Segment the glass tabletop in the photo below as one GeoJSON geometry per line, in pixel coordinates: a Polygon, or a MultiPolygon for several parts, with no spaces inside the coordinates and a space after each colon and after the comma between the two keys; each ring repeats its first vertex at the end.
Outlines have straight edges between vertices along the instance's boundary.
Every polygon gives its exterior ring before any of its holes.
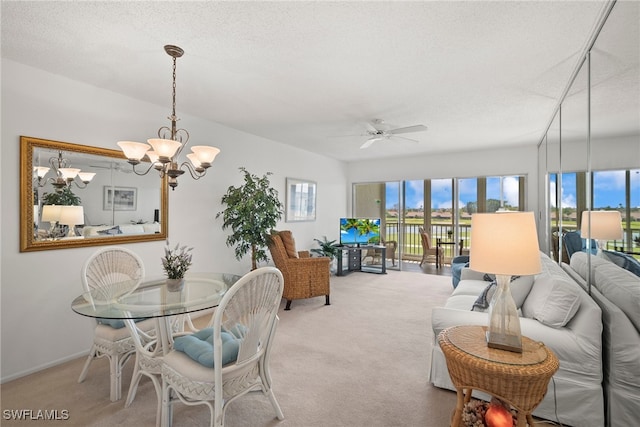
{"type": "Polygon", "coordinates": [[[72,311],[85,316],[112,319],[129,319],[148,318],[179,315],[208,309],[217,306],[225,293],[241,276],[224,273],[190,273],[185,278],[184,284],[180,289],[174,290],[167,286],[166,278],[160,278],[143,281],[136,289],[130,291],[126,282],[117,284],[108,289],[96,289],[78,296],[72,303],[72,311]]]}

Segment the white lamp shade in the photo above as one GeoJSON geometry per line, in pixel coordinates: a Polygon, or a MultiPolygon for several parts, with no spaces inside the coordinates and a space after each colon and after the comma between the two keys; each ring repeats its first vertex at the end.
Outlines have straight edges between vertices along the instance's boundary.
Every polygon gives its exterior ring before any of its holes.
{"type": "Polygon", "coordinates": [[[38,178],[43,178],[51,168],[47,167],[38,166],[33,168],[36,173],[38,178]]]}
{"type": "Polygon", "coordinates": [[[157,162],[159,158],[158,154],[154,151],[150,151],[152,150],[146,152],[146,155],[149,159],[151,163],[155,163],[157,162]]]}
{"type": "Polygon", "coordinates": [[[120,141],[116,143],[122,150],[127,158],[128,159],[140,160],[151,147],[147,144],[131,141],[120,141]]]}
{"type": "Polygon", "coordinates": [[[157,139],[148,139],[148,143],[152,146],[156,154],[160,157],[172,158],[178,150],[182,145],[180,142],[174,140],[164,139],[157,139]]]}
{"type": "Polygon", "coordinates": [[[470,268],[477,271],[503,275],[532,275],[541,272],[540,254],[535,221],[533,212],[506,212],[502,213],[478,213],[472,215],[470,240],[473,247],[470,258],[470,268]]]}
{"type": "Polygon", "coordinates": [[[623,234],[621,213],[618,211],[583,211],[581,219],[581,237],[586,238],[604,240],[615,240],[623,238],[623,234]]]}
{"type": "Polygon", "coordinates": [[[72,168],[59,168],[58,170],[64,179],[66,180],[75,178],[81,170],[82,169],[72,168]]]}
{"type": "Polygon", "coordinates": [[[72,226],[84,223],[84,212],[82,206],[62,206],[59,222],[64,225],[72,226]]]}
{"type": "Polygon", "coordinates": [[[77,174],[79,175],[77,176],[81,179],[80,180],[86,183],[90,182],[94,177],[96,174],[97,173],[85,172],[81,172],[77,174]]]}
{"type": "Polygon", "coordinates": [[[44,205],[42,211],[42,216],[41,220],[44,222],[55,222],[59,221],[62,207],[61,205],[44,205]]]}
{"type": "Polygon", "coordinates": [[[190,149],[194,152],[201,163],[212,163],[217,155],[221,150],[215,147],[205,146],[194,146],[190,149]]]}
{"type": "Polygon", "coordinates": [[[190,161],[193,165],[193,166],[197,168],[201,167],[201,163],[196,154],[194,153],[189,153],[191,154],[187,154],[186,156],[190,161]]]}

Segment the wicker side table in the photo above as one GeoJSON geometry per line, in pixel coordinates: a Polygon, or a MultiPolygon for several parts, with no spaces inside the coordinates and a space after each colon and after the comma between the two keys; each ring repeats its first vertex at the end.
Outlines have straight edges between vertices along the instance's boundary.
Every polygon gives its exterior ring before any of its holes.
{"type": "Polygon", "coordinates": [[[542,343],[523,337],[523,353],[516,353],[487,347],[485,335],[487,327],[479,326],[457,326],[443,330],[437,338],[446,360],[449,373],[457,392],[457,403],[451,426],[456,427],[460,425],[464,405],[469,402],[474,389],[488,393],[508,403],[518,411],[518,426],[533,426],[532,412],[545,396],[549,381],[559,366],[557,357],[542,343]]]}

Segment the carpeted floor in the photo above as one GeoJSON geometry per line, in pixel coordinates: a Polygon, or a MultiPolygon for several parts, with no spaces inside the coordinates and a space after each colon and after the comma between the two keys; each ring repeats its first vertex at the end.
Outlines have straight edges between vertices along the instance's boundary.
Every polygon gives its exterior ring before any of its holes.
{"type": "MultiPolygon", "coordinates": [[[[443,304],[452,290],[450,277],[407,272],[390,271],[385,275],[356,273],[343,277],[332,277],[331,306],[324,306],[324,297],[292,302],[292,311],[284,311],[284,301],[279,312],[280,321],[272,354],[272,373],[275,394],[285,415],[285,421],[278,422],[268,401],[260,393],[244,397],[230,405],[225,423],[229,427],[295,426],[307,427],[409,426],[440,427],[448,425],[455,402],[455,393],[434,388],[428,382],[431,346],[433,339],[430,323],[431,308],[443,304]]],[[[69,426],[155,426],[156,400],[150,380],[143,379],[135,400],[129,408],[124,408],[124,399],[114,403],[109,401],[108,362],[102,359],[93,362],[85,383],[77,384],[84,357],[2,385],[2,426],[54,425],[69,426]],[[69,419],[58,421],[10,421],[5,418],[6,411],[16,409],[68,411],[69,419]]],[[[175,404],[174,426],[205,426],[210,422],[207,407],[191,407],[175,404]]],[[[123,379],[123,396],[127,393],[133,365],[128,362],[123,379]]]]}

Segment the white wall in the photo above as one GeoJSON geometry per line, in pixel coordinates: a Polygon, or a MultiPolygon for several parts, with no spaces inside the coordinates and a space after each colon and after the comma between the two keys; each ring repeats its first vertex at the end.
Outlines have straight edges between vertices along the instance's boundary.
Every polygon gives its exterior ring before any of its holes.
{"type": "MultiPolygon", "coordinates": [[[[81,292],[80,271],[82,264],[98,247],[19,253],[19,136],[23,135],[81,144],[117,149],[116,141],[126,139],[143,141],[155,135],[159,127],[167,124],[167,106],[152,105],[3,59],[2,64],[2,110],[1,187],[2,208],[0,284],[1,288],[1,378],[3,382],[84,354],[89,350],[94,322],[71,311],[70,303],[81,292]]],[[[284,204],[286,176],[317,181],[318,187],[316,222],[292,223],[281,222],[278,229],[291,229],[300,248],[314,247],[313,238],[324,236],[338,238],[338,218],[346,213],[347,187],[346,164],[235,130],[182,113],[180,125],[190,131],[192,144],[215,145],[222,150],[206,177],[198,181],[182,176],[177,189],[169,193],[169,238],[172,244],[179,243],[195,247],[193,271],[221,271],[242,274],[250,270],[250,259],[234,260],[233,249],[225,246],[226,233],[221,228],[221,220],[214,217],[223,208],[219,200],[229,186],[242,184],[241,165],[256,175],[273,172],[270,180],[284,204]]],[[[162,275],[160,260],[165,242],[150,242],[126,245],[142,256],[148,276],[162,275]]],[[[136,176],[130,176],[131,186],[135,186],[136,176]]]]}

